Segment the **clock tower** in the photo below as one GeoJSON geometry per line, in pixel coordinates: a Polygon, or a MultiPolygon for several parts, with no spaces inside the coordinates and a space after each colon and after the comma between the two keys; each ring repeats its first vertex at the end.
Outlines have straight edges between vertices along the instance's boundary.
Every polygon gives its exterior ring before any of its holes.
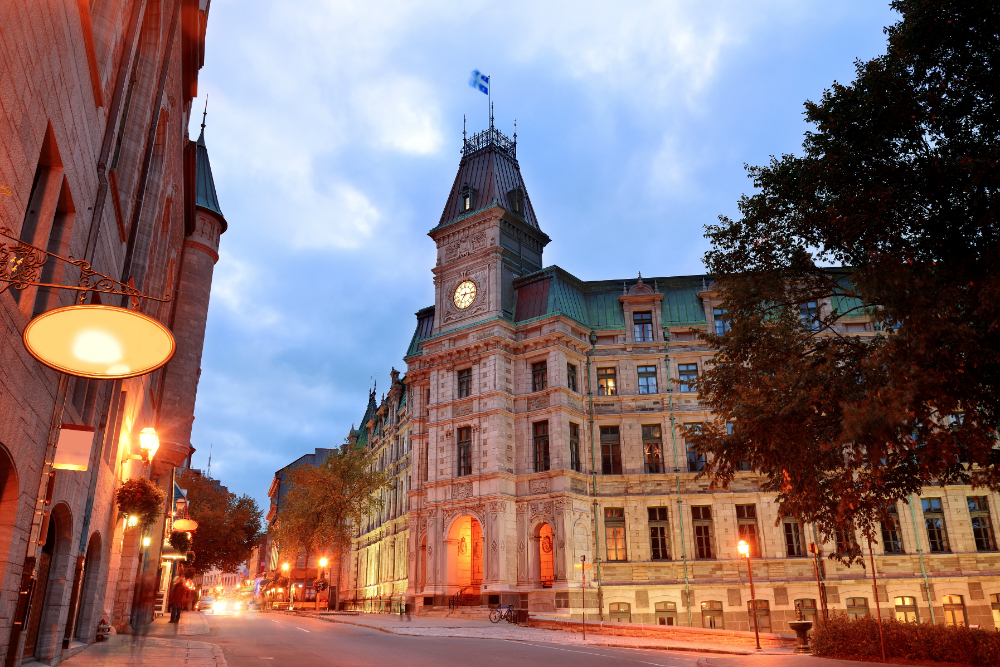
{"type": "Polygon", "coordinates": [[[513,141],[494,127],[491,120],[490,128],[464,139],[460,165],[439,223],[428,233],[437,244],[437,262],[433,271],[435,278],[435,310],[434,335],[497,318],[511,320],[514,314],[515,296],[513,280],[542,268],[542,250],[550,239],[539,227],[516,160],[516,132],[513,141]]]}

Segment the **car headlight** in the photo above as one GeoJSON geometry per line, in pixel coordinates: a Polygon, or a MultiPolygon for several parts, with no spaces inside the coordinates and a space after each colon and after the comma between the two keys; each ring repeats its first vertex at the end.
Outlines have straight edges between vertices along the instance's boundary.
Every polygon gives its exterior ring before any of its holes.
{"type": "Polygon", "coordinates": [[[213,609],[215,611],[225,611],[227,605],[225,601],[214,602],[213,609]]]}
{"type": "Polygon", "coordinates": [[[236,611],[240,610],[242,607],[242,603],[238,602],[235,602],[233,606],[233,610],[236,611]]]}

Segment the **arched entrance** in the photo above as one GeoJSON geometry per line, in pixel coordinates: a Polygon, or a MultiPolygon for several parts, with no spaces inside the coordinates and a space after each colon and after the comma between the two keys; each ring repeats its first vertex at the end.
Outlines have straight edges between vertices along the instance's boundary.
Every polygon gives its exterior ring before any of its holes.
{"type": "Polygon", "coordinates": [[[551,588],[554,580],[554,537],[552,527],[547,523],[541,525],[538,536],[539,560],[539,576],[542,587],[547,588],[551,588]]]}
{"type": "Polygon", "coordinates": [[[447,594],[462,592],[466,595],[478,595],[483,578],[483,537],[481,525],[475,517],[467,515],[456,519],[450,528],[446,542],[448,556],[447,561],[447,594]]]}
{"type": "Polygon", "coordinates": [[[4,558],[0,558],[0,582],[4,582],[13,536],[13,532],[16,522],[18,506],[18,482],[15,468],[6,448],[0,445],[0,554],[4,554],[4,558]]]}
{"type": "Polygon", "coordinates": [[[58,622],[62,601],[68,584],[67,579],[72,580],[72,573],[66,572],[72,538],[71,534],[72,516],[65,503],[58,503],[51,512],[46,538],[38,564],[36,584],[27,625],[23,657],[35,657],[43,661],[52,656],[62,643],[62,635],[58,622]]]}

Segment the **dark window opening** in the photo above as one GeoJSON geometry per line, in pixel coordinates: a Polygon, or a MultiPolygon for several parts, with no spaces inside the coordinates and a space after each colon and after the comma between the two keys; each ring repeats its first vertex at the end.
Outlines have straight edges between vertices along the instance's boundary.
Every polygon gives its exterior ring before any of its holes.
{"type": "Polygon", "coordinates": [[[613,474],[618,475],[622,474],[620,438],[619,426],[600,426],[600,435],[602,459],[602,474],[609,475],[613,474]]]}

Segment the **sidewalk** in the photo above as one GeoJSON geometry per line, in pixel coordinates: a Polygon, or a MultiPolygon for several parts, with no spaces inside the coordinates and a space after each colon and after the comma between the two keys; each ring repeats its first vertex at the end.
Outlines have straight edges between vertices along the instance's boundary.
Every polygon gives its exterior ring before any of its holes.
{"type": "Polygon", "coordinates": [[[188,612],[182,615],[181,623],[177,625],[169,624],[165,618],[158,619],[152,623],[146,638],[130,635],[112,635],[107,641],[93,644],[74,656],[59,663],[68,667],[95,667],[142,666],[159,667],[166,664],[179,664],[188,667],[227,667],[227,663],[220,648],[214,644],[186,639],[189,637],[208,634],[209,626],[205,616],[196,612],[188,612]]]}
{"type": "MultiPolygon", "coordinates": [[[[588,634],[585,642],[581,634],[512,625],[504,621],[494,624],[487,620],[481,621],[453,618],[413,616],[410,621],[397,615],[375,614],[350,615],[337,613],[295,612],[282,611],[277,613],[315,618],[330,622],[347,624],[370,628],[397,635],[475,638],[547,643],[564,645],[636,648],[685,651],[747,656],[753,655],[754,650],[741,647],[706,643],[684,642],[647,637],[634,637],[588,634]]],[[[763,652],[768,656],[791,656],[791,651],[784,649],[768,649],[763,652]]],[[[754,667],[749,665],[713,665],[710,667],[754,667]]],[[[799,667],[793,663],[787,667],[799,667]]]]}
{"type": "MultiPolygon", "coordinates": [[[[875,665],[885,665],[885,663],[877,663],[841,660],[822,658],[810,655],[781,655],[734,657],[714,657],[702,658],[697,661],[698,667],[871,667],[875,665]]],[[[902,667],[895,663],[893,667],[902,667]]]]}

